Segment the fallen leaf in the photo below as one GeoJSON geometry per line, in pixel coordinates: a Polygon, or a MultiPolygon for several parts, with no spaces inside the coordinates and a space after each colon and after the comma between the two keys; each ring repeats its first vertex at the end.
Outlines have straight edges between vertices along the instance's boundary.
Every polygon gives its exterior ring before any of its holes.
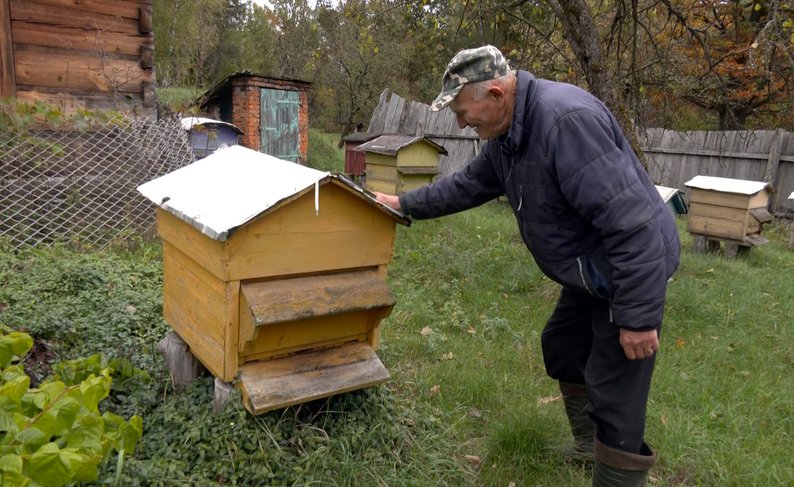
{"type": "Polygon", "coordinates": [[[449,352],[447,353],[442,355],[442,359],[445,360],[450,360],[454,357],[453,352],[449,352]]]}
{"type": "Polygon", "coordinates": [[[135,314],[137,310],[137,308],[133,305],[127,305],[126,308],[127,312],[131,314],[135,314]]]}
{"type": "Polygon", "coordinates": [[[477,333],[475,329],[473,327],[469,326],[467,330],[467,334],[468,333],[473,335],[477,333]]]}
{"type": "Polygon", "coordinates": [[[479,465],[482,463],[482,459],[478,456],[474,455],[464,455],[464,458],[472,465],[479,465]]]}
{"type": "Polygon", "coordinates": [[[664,414],[660,416],[660,421],[663,425],[667,426],[668,422],[668,418],[664,414]]]}
{"type": "Polygon", "coordinates": [[[478,419],[482,417],[482,411],[472,408],[467,413],[468,416],[473,418],[477,418],[478,419]]]}
{"type": "Polygon", "coordinates": [[[513,481],[511,481],[508,483],[508,487],[515,487],[516,485],[517,484],[513,481]]]}
{"type": "Polygon", "coordinates": [[[556,395],[558,396],[554,396],[542,397],[537,400],[538,405],[543,405],[562,400],[561,399],[561,395],[556,395]]]}
{"type": "Polygon", "coordinates": [[[680,349],[684,348],[685,344],[685,340],[681,337],[678,337],[675,343],[677,348],[680,349]]]}
{"type": "Polygon", "coordinates": [[[427,336],[432,333],[432,329],[431,328],[426,326],[420,332],[421,335],[423,336],[427,336]]]}
{"type": "Polygon", "coordinates": [[[436,395],[440,394],[440,385],[434,385],[430,390],[430,394],[432,395],[436,395]]]}

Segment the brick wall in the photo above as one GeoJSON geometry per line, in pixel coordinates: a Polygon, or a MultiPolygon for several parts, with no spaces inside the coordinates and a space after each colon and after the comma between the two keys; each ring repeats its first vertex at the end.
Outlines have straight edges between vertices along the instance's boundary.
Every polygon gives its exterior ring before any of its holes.
{"type": "Polygon", "coordinates": [[[308,96],[309,83],[296,81],[274,79],[255,76],[238,76],[231,79],[232,99],[232,118],[231,123],[240,128],[244,133],[241,138],[241,145],[256,150],[260,150],[260,89],[265,88],[298,91],[300,104],[299,113],[299,163],[306,163],[308,151],[309,103],[308,96]]]}

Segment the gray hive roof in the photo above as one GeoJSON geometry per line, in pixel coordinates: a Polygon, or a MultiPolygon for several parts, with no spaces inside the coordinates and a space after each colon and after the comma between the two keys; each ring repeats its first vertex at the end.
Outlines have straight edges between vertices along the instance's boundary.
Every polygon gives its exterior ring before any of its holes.
{"type": "Polygon", "coordinates": [[[401,149],[419,141],[423,141],[435,148],[440,153],[444,155],[448,154],[444,147],[425,137],[418,136],[396,135],[381,135],[380,137],[360,145],[353,150],[364,152],[370,152],[393,156],[401,149]]]}

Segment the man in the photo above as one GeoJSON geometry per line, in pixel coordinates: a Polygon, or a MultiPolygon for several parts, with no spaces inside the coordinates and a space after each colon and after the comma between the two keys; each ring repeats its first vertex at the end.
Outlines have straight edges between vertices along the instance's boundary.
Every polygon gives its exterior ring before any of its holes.
{"type": "Polygon", "coordinates": [[[593,486],[644,486],[656,456],[644,440],[646,406],[659,340],[667,282],[679,263],[680,244],[674,220],[606,105],[576,86],[536,78],[526,71],[511,71],[501,52],[491,45],[459,52],[450,62],[442,80],[442,91],[431,107],[434,112],[448,107],[455,113],[459,127],[472,127],[481,139],[487,139],[480,153],[462,170],[429,185],[397,196],[377,194],[378,200],[417,219],[431,218],[466,210],[505,194],[512,207],[522,238],[542,272],[562,285],[561,296],[542,334],[543,357],[548,375],[558,381],[578,450],[595,458],[593,486]]]}

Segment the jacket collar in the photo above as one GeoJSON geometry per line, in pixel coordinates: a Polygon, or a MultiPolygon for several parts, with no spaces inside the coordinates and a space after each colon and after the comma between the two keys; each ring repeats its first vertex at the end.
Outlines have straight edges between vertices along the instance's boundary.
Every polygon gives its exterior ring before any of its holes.
{"type": "Polygon", "coordinates": [[[516,74],[517,78],[515,102],[513,113],[513,119],[511,123],[510,134],[510,143],[513,148],[519,147],[523,141],[525,128],[524,122],[527,118],[527,113],[534,104],[534,99],[536,88],[536,80],[535,76],[528,72],[519,69],[516,74]]]}

